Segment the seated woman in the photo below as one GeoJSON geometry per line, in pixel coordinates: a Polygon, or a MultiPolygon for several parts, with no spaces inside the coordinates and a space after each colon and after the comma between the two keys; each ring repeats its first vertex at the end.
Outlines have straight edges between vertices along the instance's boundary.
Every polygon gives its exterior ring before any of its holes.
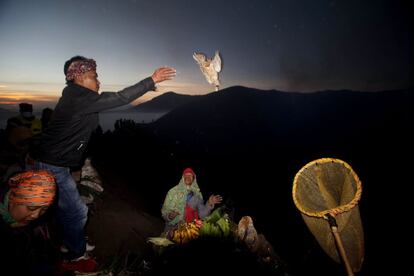
{"type": "Polygon", "coordinates": [[[30,259],[30,244],[33,232],[29,224],[43,215],[48,208],[53,203],[56,193],[56,187],[55,180],[52,174],[46,171],[26,171],[15,175],[8,180],[8,188],[0,194],[0,242],[3,254],[0,260],[1,272],[9,271],[14,274],[29,273],[30,268],[29,265],[33,260],[30,259]]]}
{"type": "Polygon", "coordinates": [[[221,203],[222,199],[221,195],[211,195],[205,205],[200,189],[197,183],[195,172],[190,168],[186,168],[183,172],[182,177],[178,185],[169,190],[165,199],[161,212],[166,224],[165,233],[180,223],[193,221],[196,219],[201,219],[209,215],[215,204],[221,203]]]}

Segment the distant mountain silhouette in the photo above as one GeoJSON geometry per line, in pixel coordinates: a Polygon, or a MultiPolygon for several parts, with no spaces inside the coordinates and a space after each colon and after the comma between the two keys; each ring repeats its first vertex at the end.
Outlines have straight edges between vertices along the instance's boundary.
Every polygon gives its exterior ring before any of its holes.
{"type": "Polygon", "coordinates": [[[194,96],[179,94],[172,92],[168,92],[159,96],[130,109],[127,111],[144,112],[168,112],[188,103],[189,103],[201,96],[194,96]]]}
{"type": "Polygon", "coordinates": [[[301,143],[325,145],[341,143],[360,143],[369,138],[374,132],[382,137],[391,135],[380,130],[397,128],[407,120],[407,116],[412,115],[411,107],[413,96],[409,91],[367,92],[337,91],[328,91],[312,93],[289,93],[272,90],[266,91],[237,86],[222,90],[218,93],[201,96],[190,105],[179,107],[154,123],[154,127],[162,138],[169,137],[184,144],[205,145],[210,143],[223,142],[233,145],[238,144],[273,144],[277,141],[283,141],[292,144],[301,143]]]}
{"type": "Polygon", "coordinates": [[[140,104],[136,106],[130,104],[119,107],[102,112],[101,113],[100,121],[101,125],[104,129],[111,129],[118,118],[128,119],[132,120],[136,122],[148,122],[157,120],[161,116],[181,106],[191,102],[199,96],[194,96],[178,94],[173,92],[168,92],[148,101],[140,104]]]}

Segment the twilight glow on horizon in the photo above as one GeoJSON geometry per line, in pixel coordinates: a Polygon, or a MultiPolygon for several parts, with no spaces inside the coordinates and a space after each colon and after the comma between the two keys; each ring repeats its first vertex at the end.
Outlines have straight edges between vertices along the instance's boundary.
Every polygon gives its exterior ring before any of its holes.
{"type": "Polygon", "coordinates": [[[39,0],[35,1],[13,0],[0,0],[0,108],[14,109],[22,101],[30,102],[39,108],[49,106],[53,107],[65,85],[63,71],[63,63],[74,55],[82,55],[97,60],[99,78],[102,85],[101,91],[116,91],[133,84],[152,74],[156,68],[166,65],[176,68],[178,72],[176,79],[161,84],[157,92],[151,92],[135,102],[142,102],[168,91],[196,95],[211,93],[214,89],[205,80],[192,57],[193,52],[202,52],[211,58],[218,49],[223,57],[223,70],[221,74],[222,88],[239,85],[257,88],[304,92],[331,89],[348,89],[364,91],[399,89],[413,87],[412,68],[414,61],[414,27],[413,4],[408,1],[305,1],[301,0],[225,1],[180,0],[176,1],[124,0],[39,0]]]}

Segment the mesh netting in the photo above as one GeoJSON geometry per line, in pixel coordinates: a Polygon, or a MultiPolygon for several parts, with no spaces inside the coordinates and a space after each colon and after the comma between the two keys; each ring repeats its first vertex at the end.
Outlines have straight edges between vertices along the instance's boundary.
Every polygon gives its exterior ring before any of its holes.
{"type": "Polygon", "coordinates": [[[293,187],[293,197],[296,207],[301,211],[304,221],[323,249],[329,256],[337,262],[341,261],[335,243],[334,237],[332,233],[328,222],[324,219],[327,214],[334,216],[338,225],[338,231],[344,245],[344,248],[352,268],[355,272],[360,270],[364,256],[364,244],[363,229],[357,204],[360,198],[362,190],[361,184],[359,178],[350,166],[341,160],[328,158],[323,158],[311,162],[306,165],[296,174],[293,187]]]}

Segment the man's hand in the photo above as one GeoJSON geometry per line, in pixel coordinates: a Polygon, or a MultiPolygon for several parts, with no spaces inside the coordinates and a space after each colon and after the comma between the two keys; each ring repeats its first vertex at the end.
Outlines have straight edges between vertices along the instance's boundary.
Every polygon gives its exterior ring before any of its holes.
{"type": "Polygon", "coordinates": [[[176,71],[174,68],[168,67],[162,67],[155,70],[155,71],[152,76],[151,76],[154,82],[155,83],[159,83],[166,80],[171,80],[176,75],[176,71]]]}
{"type": "Polygon", "coordinates": [[[179,213],[175,211],[171,211],[170,213],[169,211],[168,218],[170,221],[174,219],[175,217],[179,215],[179,213]]]}
{"type": "Polygon", "coordinates": [[[214,207],[215,204],[217,204],[221,203],[222,199],[223,198],[219,195],[212,195],[209,197],[208,204],[209,205],[212,207],[214,207]]]}

